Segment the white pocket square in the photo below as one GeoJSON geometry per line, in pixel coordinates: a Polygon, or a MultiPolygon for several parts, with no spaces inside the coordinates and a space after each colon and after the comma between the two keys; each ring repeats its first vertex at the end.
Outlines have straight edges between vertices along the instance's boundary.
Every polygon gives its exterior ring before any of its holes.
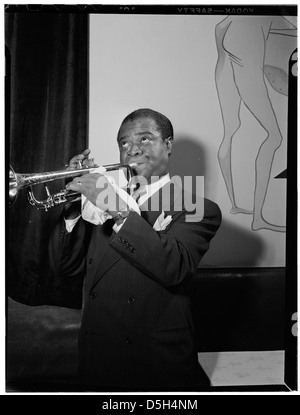
{"type": "Polygon", "coordinates": [[[157,231],[161,231],[165,229],[170,224],[172,220],[172,216],[170,215],[169,214],[166,218],[165,216],[165,212],[163,210],[162,212],[157,219],[153,226],[154,230],[157,231]]]}

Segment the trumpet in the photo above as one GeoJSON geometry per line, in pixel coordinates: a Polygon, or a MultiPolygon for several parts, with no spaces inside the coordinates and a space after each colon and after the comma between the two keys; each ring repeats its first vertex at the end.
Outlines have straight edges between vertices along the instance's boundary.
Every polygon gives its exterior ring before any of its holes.
{"type": "MultiPolygon", "coordinates": [[[[71,170],[62,170],[50,172],[20,174],[15,172],[13,168],[9,165],[9,207],[11,207],[16,201],[19,191],[24,188],[29,188],[27,195],[28,200],[30,204],[38,209],[44,209],[45,211],[60,204],[70,202],[75,202],[81,200],[81,194],[77,192],[71,191],[64,189],[57,193],[51,194],[47,186],[47,182],[48,182],[60,179],[74,178],[91,172],[100,166],[88,167],[83,166],[79,162],[79,168],[71,170]],[[33,186],[44,183],[47,198],[43,200],[37,200],[34,195],[33,186]]],[[[104,167],[106,172],[124,169],[125,179],[126,177],[128,183],[134,174],[135,163],[125,165],[117,164],[104,165],[100,167],[104,167]]]]}

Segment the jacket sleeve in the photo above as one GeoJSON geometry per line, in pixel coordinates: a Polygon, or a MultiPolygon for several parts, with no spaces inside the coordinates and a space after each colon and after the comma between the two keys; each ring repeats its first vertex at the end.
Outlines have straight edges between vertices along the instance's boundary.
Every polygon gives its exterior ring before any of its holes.
{"type": "Polygon", "coordinates": [[[220,225],[221,221],[221,211],[215,203],[205,199],[204,215],[202,220],[198,222],[185,222],[185,211],[178,212],[174,215],[171,224],[163,231],[155,231],[152,226],[135,212],[131,212],[126,221],[118,233],[113,235],[108,244],[122,255],[126,260],[145,274],[158,282],[162,285],[167,287],[179,284],[185,279],[190,277],[196,272],[199,262],[209,247],[210,240],[212,239],[220,225]]]}

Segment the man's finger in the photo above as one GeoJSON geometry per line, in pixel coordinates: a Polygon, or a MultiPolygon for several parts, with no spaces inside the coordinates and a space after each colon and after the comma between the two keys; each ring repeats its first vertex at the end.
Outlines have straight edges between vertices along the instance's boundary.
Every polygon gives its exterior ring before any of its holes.
{"type": "Polygon", "coordinates": [[[90,149],[86,149],[81,153],[79,154],[74,156],[69,162],[69,168],[74,168],[78,167],[78,162],[84,163],[83,162],[86,160],[88,160],[88,155],[89,155],[91,151],[90,149]]]}
{"type": "Polygon", "coordinates": [[[82,186],[82,183],[78,182],[74,182],[74,181],[66,185],[66,189],[68,190],[72,190],[76,192],[83,193],[84,189],[84,186],[82,186]]]}
{"type": "Polygon", "coordinates": [[[68,189],[75,190],[75,191],[79,190],[80,192],[82,191],[82,187],[86,187],[92,189],[96,188],[97,181],[100,176],[100,174],[86,174],[78,177],[76,177],[65,187],[68,189]]]}
{"type": "Polygon", "coordinates": [[[86,158],[82,161],[82,165],[86,167],[97,167],[97,166],[94,160],[95,160],[94,158],[88,159],[90,158],[86,158]]]}
{"type": "Polygon", "coordinates": [[[88,173],[81,176],[74,178],[75,181],[81,181],[79,182],[87,184],[92,183],[90,184],[94,183],[96,184],[96,183],[99,177],[101,177],[102,176],[98,173],[88,173]]]}

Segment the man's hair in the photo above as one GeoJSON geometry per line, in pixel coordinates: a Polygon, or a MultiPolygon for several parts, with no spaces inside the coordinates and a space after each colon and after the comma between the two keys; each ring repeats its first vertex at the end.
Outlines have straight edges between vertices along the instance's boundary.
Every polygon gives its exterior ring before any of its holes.
{"type": "Polygon", "coordinates": [[[155,121],[158,128],[161,133],[163,139],[171,137],[172,141],[174,136],[173,127],[169,119],[164,115],[158,112],[151,109],[146,108],[142,108],[142,109],[135,110],[125,117],[122,123],[122,125],[128,122],[131,122],[143,117],[148,118],[149,118],[155,121]]]}

